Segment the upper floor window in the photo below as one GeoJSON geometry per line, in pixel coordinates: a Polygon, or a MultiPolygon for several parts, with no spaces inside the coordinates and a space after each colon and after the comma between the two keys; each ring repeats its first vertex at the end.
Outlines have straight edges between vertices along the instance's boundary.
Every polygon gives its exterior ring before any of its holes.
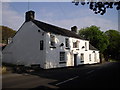
{"type": "Polygon", "coordinates": [[[79,41],[75,41],[77,42],[73,42],[73,48],[79,48],[79,41]]]}
{"type": "Polygon", "coordinates": [[[67,38],[66,37],[65,42],[66,47],[69,47],[69,39],[67,38]]]}
{"type": "Polygon", "coordinates": [[[42,39],[40,42],[40,50],[43,50],[44,48],[44,41],[42,39]]]}
{"type": "Polygon", "coordinates": [[[50,35],[50,44],[51,46],[55,46],[55,36],[54,35],[50,35]]]}

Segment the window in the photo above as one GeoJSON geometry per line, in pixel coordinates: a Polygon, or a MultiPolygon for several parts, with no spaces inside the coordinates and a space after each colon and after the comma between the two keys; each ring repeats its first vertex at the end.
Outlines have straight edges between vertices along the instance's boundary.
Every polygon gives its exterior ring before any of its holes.
{"type": "Polygon", "coordinates": [[[89,54],[89,61],[91,61],[91,54],[89,54]]]}
{"type": "Polygon", "coordinates": [[[77,42],[73,42],[73,48],[77,48],[77,42]]]}
{"type": "Polygon", "coordinates": [[[87,42],[85,42],[85,49],[87,52],[87,42]]]}
{"type": "Polygon", "coordinates": [[[12,43],[13,41],[11,37],[9,37],[8,40],[8,44],[12,43]]]}
{"type": "Polygon", "coordinates": [[[66,37],[65,42],[66,47],[69,47],[69,39],[67,38],[66,37]]]}
{"type": "Polygon", "coordinates": [[[97,56],[96,55],[98,54],[94,53],[94,59],[95,63],[97,60],[97,56]]]}
{"type": "Polygon", "coordinates": [[[40,30],[37,31],[40,32],[40,30]]]}
{"type": "Polygon", "coordinates": [[[60,52],[60,62],[65,62],[65,52],[60,52]]]}
{"type": "Polygon", "coordinates": [[[77,42],[73,42],[73,48],[79,48],[79,41],[75,41],[77,42]]]}
{"type": "Polygon", "coordinates": [[[54,47],[55,45],[55,36],[54,35],[50,35],[50,45],[54,47]]]}
{"type": "Polygon", "coordinates": [[[44,46],[44,41],[42,39],[40,42],[40,50],[43,50],[44,46]]]}
{"type": "Polygon", "coordinates": [[[82,52],[81,57],[80,59],[82,60],[80,61],[84,61],[84,54],[82,52]]]}

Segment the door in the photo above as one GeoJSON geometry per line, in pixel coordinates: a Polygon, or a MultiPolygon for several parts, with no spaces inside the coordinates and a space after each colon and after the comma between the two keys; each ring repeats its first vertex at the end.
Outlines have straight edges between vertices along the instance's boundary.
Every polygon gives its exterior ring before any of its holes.
{"type": "Polygon", "coordinates": [[[77,66],[77,54],[74,54],[74,66],[77,66]]]}
{"type": "Polygon", "coordinates": [[[84,55],[85,54],[81,53],[81,58],[80,56],[81,63],[84,63],[84,55]]]}

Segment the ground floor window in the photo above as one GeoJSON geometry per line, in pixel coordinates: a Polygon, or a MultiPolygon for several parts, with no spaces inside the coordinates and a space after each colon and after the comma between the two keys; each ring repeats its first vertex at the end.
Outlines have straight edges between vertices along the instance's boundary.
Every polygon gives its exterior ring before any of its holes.
{"type": "Polygon", "coordinates": [[[65,52],[60,52],[60,62],[65,62],[65,52]]]}
{"type": "Polygon", "coordinates": [[[89,54],[89,61],[91,61],[91,54],[89,54]]]}
{"type": "Polygon", "coordinates": [[[80,56],[81,61],[84,61],[84,55],[85,54],[81,53],[81,58],[80,56]]]}
{"type": "Polygon", "coordinates": [[[40,50],[43,50],[44,48],[44,41],[42,39],[40,42],[40,50]]]}
{"type": "Polygon", "coordinates": [[[98,54],[94,53],[94,60],[96,63],[97,59],[97,55],[98,54]]]}

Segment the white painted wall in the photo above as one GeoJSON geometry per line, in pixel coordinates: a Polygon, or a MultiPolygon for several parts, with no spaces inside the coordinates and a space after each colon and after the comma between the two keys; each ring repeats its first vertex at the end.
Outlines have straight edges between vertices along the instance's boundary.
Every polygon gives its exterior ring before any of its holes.
{"type": "MultiPolygon", "coordinates": [[[[94,55],[92,54],[93,50],[89,50],[89,41],[85,40],[82,40],[74,38],[64,36],[52,34],[53,35],[54,35],[56,39],[55,38],[56,43],[55,47],[57,48],[50,48],[50,33],[47,33],[46,36],[46,69],[49,68],[63,67],[70,66],[74,66],[74,54],[77,54],[77,65],[83,64],[87,64],[96,63],[93,59],[94,55]],[[59,63],[60,61],[60,57],[59,53],[62,51],[64,51],[66,55],[66,63],[61,64],[59,63]],[[69,44],[70,48],[71,49],[66,49],[65,42],[65,38],[69,38],[70,46],[69,44]],[[76,42],[74,41],[79,41],[79,48],[73,48],[73,42],[76,42]],[[81,62],[80,56],[81,58],[81,53],[85,54],[84,55],[84,62],[81,62]],[[85,47],[85,41],[87,44],[87,52],[85,48],[82,48],[83,46],[85,47]],[[89,61],[89,54],[91,54],[91,59],[93,60],[89,61]],[[64,46],[60,47],[61,42],[62,44],[63,42],[64,46]]],[[[99,58],[98,56],[97,58],[99,58]]]]}
{"type": "Polygon", "coordinates": [[[11,63],[16,64],[28,65],[33,64],[40,64],[42,68],[44,68],[45,52],[45,46],[43,51],[40,50],[40,40],[45,40],[45,34],[43,36],[42,33],[44,33],[41,29],[41,31],[42,32],[38,32],[38,30],[40,30],[40,28],[38,28],[35,24],[30,21],[31,22],[26,22],[20,29],[16,35],[14,36],[13,41],[13,42],[8,45],[7,46],[3,51],[3,62],[11,63]]]}
{"type": "Polygon", "coordinates": [[[46,36],[46,68],[54,68],[59,67],[72,66],[73,62],[71,60],[70,54],[70,50],[65,49],[65,38],[69,38],[64,36],[52,34],[53,35],[55,35],[55,43],[56,41],[55,47],[57,48],[49,48],[51,47],[50,44],[50,33],[47,33],[46,36]],[[60,51],[61,51],[65,52],[66,56],[65,59],[66,57],[66,63],[62,64],[59,64],[60,60],[59,55],[60,57],[59,53],[60,55],[60,51]],[[64,43],[64,46],[60,47],[61,42],[62,43],[64,43]]]}
{"type": "Polygon", "coordinates": [[[14,36],[13,41],[13,42],[8,45],[7,46],[3,51],[3,62],[11,63],[16,64],[28,65],[35,64],[40,64],[42,69],[43,68],[45,69],[61,67],[74,66],[74,54],[77,54],[77,65],[84,64],[90,64],[99,62],[99,52],[97,51],[96,50],[94,54],[93,51],[94,50],[89,50],[89,41],[85,40],[83,40],[75,38],[58,35],[54,34],[52,35],[55,35],[55,40],[56,44],[55,47],[57,48],[50,48],[50,33],[46,32],[43,31],[39,28],[33,23],[30,21],[31,22],[26,22],[20,29],[18,33],[14,36]],[[60,63],[60,52],[63,51],[65,52],[65,55],[66,63],[60,63]],[[70,49],[66,49],[65,42],[65,38],[69,38],[70,45],[69,46],[70,49]],[[40,50],[40,40],[44,40],[44,50],[40,50]],[[76,42],[74,41],[79,41],[79,47],[77,48],[73,48],[73,42],[76,42]],[[84,55],[84,62],[80,62],[83,61],[79,58],[81,58],[81,53],[85,54],[84,55]],[[87,44],[87,50],[84,48],[82,48],[83,46],[85,47],[85,41],[87,44]],[[94,56],[96,52],[96,61],[94,60],[94,56]],[[89,54],[91,54],[91,62],[89,59],[89,54]],[[65,44],[63,45],[65,46],[60,46],[61,43],[65,44]],[[40,30],[40,32],[37,31],[40,30]]]}
{"type": "Polygon", "coordinates": [[[93,50],[89,50],[89,52],[88,50],[86,54],[87,58],[85,60],[84,64],[88,64],[99,63],[100,62],[99,55],[99,51],[97,51],[93,50]],[[90,62],[89,54],[91,54],[91,60],[90,62]],[[95,56],[96,54],[96,58],[95,60],[95,56]],[[94,51],[96,52],[94,53],[93,51],[94,51]]]}

